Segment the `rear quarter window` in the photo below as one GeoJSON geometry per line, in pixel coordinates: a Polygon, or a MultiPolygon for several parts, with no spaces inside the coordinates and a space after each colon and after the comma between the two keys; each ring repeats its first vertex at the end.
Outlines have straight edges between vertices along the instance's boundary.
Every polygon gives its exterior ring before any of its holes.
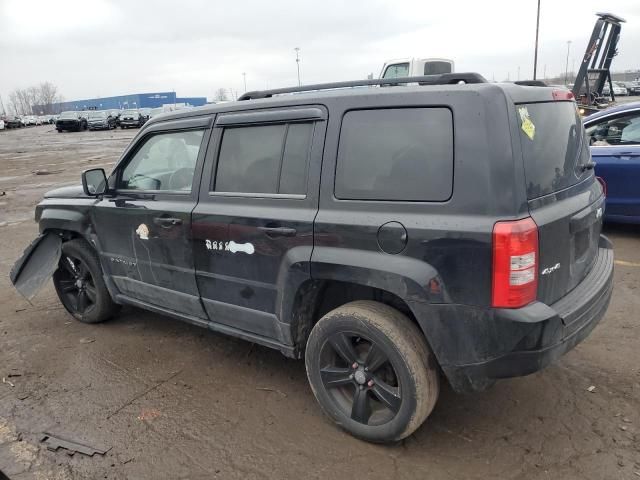
{"type": "Polygon", "coordinates": [[[445,107],[429,108],[409,108],[348,111],[343,118],[337,160],[335,186],[335,194],[338,199],[405,201],[446,201],[451,197],[453,181],[453,120],[451,111],[445,107]]]}
{"type": "Polygon", "coordinates": [[[583,127],[574,102],[561,102],[556,101],[516,105],[527,187],[527,197],[532,199],[562,190],[579,182],[584,175],[589,175],[588,171],[583,173],[579,167],[589,162],[590,154],[583,127]],[[524,129],[527,116],[534,127],[533,133],[524,129]]]}

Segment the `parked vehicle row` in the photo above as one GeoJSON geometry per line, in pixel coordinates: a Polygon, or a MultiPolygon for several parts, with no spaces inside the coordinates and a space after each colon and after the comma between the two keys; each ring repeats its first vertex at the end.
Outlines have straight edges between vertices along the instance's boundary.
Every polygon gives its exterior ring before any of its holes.
{"type": "Polygon", "coordinates": [[[50,124],[55,123],[55,116],[37,116],[33,115],[29,116],[7,115],[2,115],[0,119],[4,122],[5,128],[9,129],[14,128],[19,128],[33,126],[38,126],[46,124],[50,124]]]}
{"type": "Polygon", "coordinates": [[[58,115],[31,116],[7,115],[0,116],[5,129],[9,129],[48,124],[55,124],[58,131],[85,129],[93,130],[102,129],[110,129],[118,127],[125,128],[139,128],[152,117],[166,112],[162,106],[157,108],[148,108],[117,110],[66,111],[58,115]],[[71,120],[78,119],[74,124],[71,120]]]}
{"type": "MultiPolygon", "coordinates": [[[[612,81],[613,87],[613,92],[615,96],[640,95],[640,82],[636,81],[630,82],[612,81]]],[[[610,95],[610,88],[608,82],[603,89],[603,95],[610,95]]]]}

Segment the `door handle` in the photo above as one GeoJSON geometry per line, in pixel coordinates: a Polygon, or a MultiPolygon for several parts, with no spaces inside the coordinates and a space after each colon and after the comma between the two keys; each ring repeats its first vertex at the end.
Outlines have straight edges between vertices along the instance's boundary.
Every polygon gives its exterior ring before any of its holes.
{"type": "Polygon", "coordinates": [[[157,217],[153,219],[153,220],[155,224],[162,227],[167,228],[174,226],[180,225],[183,223],[182,219],[178,218],[168,217],[157,217]]]}
{"type": "Polygon", "coordinates": [[[287,227],[258,227],[258,230],[265,233],[268,237],[278,237],[280,236],[291,237],[296,235],[297,231],[296,229],[287,227]]]}

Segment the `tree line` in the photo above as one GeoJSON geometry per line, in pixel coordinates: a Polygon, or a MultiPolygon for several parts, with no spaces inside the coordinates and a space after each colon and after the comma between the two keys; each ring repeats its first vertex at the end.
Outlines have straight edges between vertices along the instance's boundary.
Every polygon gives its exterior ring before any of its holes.
{"type": "Polygon", "coordinates": [[[58,113],[59,108],[56,104],[62,103],[64,99],[58,90],[57,86],[52,83],[47,81],[24,89],[18,88],[12,91],[9,95],[9,103],[8,107],[11,112],[16,115],[44,115],[58,113]],[[35,106],[39,108],[34,111],[35,106]]]}

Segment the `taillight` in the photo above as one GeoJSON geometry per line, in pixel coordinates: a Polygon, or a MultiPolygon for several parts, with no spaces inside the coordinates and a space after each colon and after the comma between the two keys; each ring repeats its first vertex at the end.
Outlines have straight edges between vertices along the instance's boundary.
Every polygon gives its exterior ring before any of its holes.
{"type": "Polygon", "coordinates": [[[558,101],[572,100],[576,99],[572,91],[568,90],[554,89],[553,91],[552,89],[552,94],[553,100],[558,101]]]}
{"type": "Polygon", "coordinates": [[[597,181],[601,184],[603,190],[603,194],[606,198],[607,191],[607,188],[605,180],[602,177],[596,176],[597,181]]]}
{"type": "Polygon", "coordinates": [[[502,221],[495,224],[493,230],[493,267],[492,290],[492,306],[499,308],[517,308],[527,305],[536,299],[538,276],[538,228],[531,217],[515,221],[502,221]]]}

